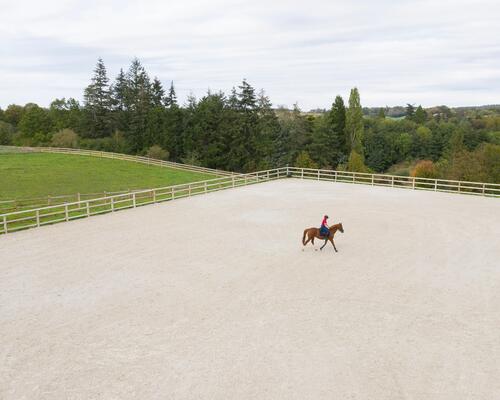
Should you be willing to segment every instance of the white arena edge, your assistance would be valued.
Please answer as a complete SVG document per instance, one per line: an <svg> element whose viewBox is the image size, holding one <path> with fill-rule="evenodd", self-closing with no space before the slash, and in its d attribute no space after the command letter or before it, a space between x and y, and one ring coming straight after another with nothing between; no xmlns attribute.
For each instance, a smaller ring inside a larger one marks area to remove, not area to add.
<svg viewBox="0 0 500 400"><path fill-rule="evenodd" d="M500 204L495 198L292 179L263 183L0 236L0 399L230 399L402 399L494 399L500 392ZM301 244L303 229L320 224L323 214L329 214L331 223L342 222L346 233L335 235L337 254L329 243L322 252Z"/></svg>

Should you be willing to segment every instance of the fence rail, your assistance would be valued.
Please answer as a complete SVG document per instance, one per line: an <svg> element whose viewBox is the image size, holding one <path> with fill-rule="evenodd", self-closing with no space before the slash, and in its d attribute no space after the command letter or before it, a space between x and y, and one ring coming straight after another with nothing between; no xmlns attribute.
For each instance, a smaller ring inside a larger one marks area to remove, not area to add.
<svg viewBox="0 0 500 400"><path fill-rule="evenodd" d="M0 146L0 150L9 153L19 152L22 153L48 153L67 154L93 156L98 157L115 159L136 162L144 164L171 168L194 172L204 173L222 176L228 176L235 175L235 173L222 170L203 167L169 161L159 160L147 157L130 155L118 153L91 150L66 148L46 147L29 147L7 146Z"/></svg>
<svg viewBox="0 0 500 400"><path fill-rule="evenodd" d="M0 214L0 234L91 216L149 204L162 202L247 185L279 179L287 177L380 186L418 190L426 190L496 197L500 197L500 184L422 178L328 170L288 167L279 168L252 173L227 176L196 182L119 194L77 201L2 214Z"/></svg>
<svg viewBox="0 0 500 400"><path fill-rule="evenodd" d="M71 220L89 217L95 215L117 211L122 209L139 207L143 205L173 200L216 191L278 179L286 176L286 168L280 168L247 174L233 175L196 182L182 184L103 197L78 201L3 214L0 214L0 234Z"/></svg>
<svg viewBox="0 0 500 400"><path fill-rule="evenodd" d="M404 188L416 190L427 190L443 192L467 194L495 197L500 197L500 184L477 182L436 179L380 174L363 173L342 171L289 167L288 168L288 175L295 178L321 180L337 182L351 183L400 188Z"/></svg>

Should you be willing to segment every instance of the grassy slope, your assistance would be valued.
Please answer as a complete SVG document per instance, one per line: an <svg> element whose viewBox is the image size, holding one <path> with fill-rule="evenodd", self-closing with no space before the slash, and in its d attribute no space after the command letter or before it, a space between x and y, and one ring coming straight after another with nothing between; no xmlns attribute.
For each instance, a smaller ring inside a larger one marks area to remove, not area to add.
<svg viewBox="0 0 500 400"><path fill-rule="evenodd" d="M42 153L44 154L0 154L0 199L24 199L52 195L58 195L79 193L93 193L107 191L116 191L132 189L145 189L173 185L188 182L214 178L213 175L202 174L173 169L145 165L132 162L86 156Z"/></svg>

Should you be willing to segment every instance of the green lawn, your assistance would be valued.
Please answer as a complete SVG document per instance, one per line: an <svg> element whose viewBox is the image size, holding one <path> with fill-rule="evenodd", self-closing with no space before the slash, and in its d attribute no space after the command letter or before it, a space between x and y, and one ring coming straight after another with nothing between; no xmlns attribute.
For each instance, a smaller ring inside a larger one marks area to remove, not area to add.
<svg viewBox="0 0 500 400"><path fill-rule="evenodd" d="M112 192L133 189L147 189L215 178L217 176L147 165L133 162L87 156L43 153L11 154L0 154L0 200L27 199L60 195Z"/></svg>

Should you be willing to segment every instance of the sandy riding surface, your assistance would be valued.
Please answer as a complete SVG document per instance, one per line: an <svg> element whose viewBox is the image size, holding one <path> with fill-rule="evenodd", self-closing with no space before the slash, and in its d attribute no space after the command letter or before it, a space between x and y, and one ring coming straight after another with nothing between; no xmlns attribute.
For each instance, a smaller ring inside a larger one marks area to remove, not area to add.
<svg viewBox="0 0 500 400"><path fill-rule="evenodd" d="M496 399L500 393L500 199L290 179L272 182L0 236L0 399ZM345 233L336 236L337 254L329 243L322 253L310 247L302 252L302 229L320 224L323 213L343 222Z"/></svg>

